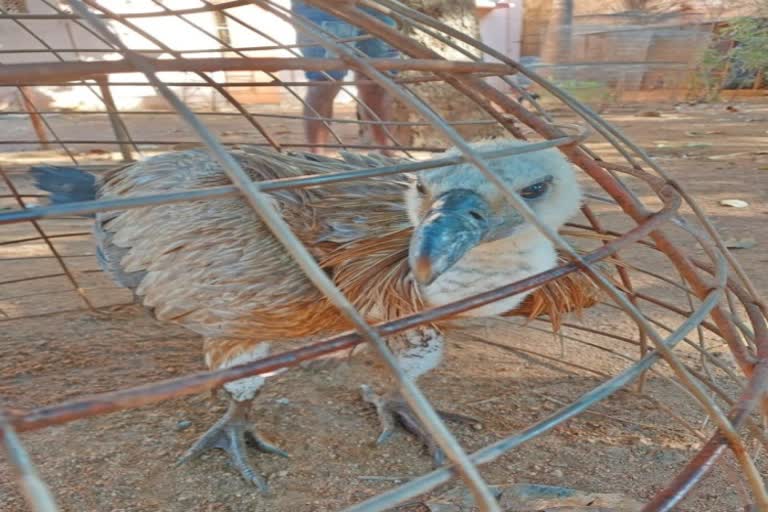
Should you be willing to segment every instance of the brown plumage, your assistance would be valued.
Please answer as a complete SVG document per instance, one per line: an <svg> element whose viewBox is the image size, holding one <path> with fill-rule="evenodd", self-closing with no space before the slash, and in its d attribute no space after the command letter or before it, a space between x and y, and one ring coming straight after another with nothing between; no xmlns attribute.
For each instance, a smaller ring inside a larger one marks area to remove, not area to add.
<svg viewBox="0 0 768 512"><path fill-rule="evenodd" d="M138 301L151 309L158 320L181 324L204 336L205 361L211 369L238 364L267 354L267 342L299 341L349 330L352 326L310 282L245 201L229 198L164 205L98 214L94 225L100 264L120 284L133 290ZM414 230L404 196L414 185L410 177L397 176L331 184L307 189L289 189L270 193L274 206L336 284L369 321L378 322L417 312L428 304L412 276L409 252ZM105 173L96 188L97 198L127 197L230 184L219 165L200 149L161 155ZM300 153L282 154L254 147L242 147L231 153L253 180L262 181L393 164L396 160L378 156L343 153L341 160ZM557 330L563 314L593 305L598 297L597 289L583 274L575 273L538 288L508 314L532 318L547 315ZM225 449L238 455L236 466L243 476L263 488L263 481L241 460L239 435L248 430L243 406L236 405L186 454L188 459L213 446L222 446L224 430L231 429L238 435L226 438ZM424 328L397 338L404 365L413 364L414 378L424 371L418 358L431 361L432 368L439 362L440 334L433 328ZM247 405L264 381L259 376L234 383L226 389L239 401ZM561 157L549 154L550 166L568 166ZM572 172L561 169L546 179L557 185L559 173ZM493 210L512 215L497 201ZM264 450L277 451L254 435ZM468 183L484 188L483 183L472 176ZM515 165L529 165L520 159Z"/></svg>
<svg viewBox="0 0 768 512"><path fill-rule="evenodd" d="M123 285L127 274L129 286L141 277L134 289L139 299L162 321L178 322L205 336L213 334L242 339L241 345L229 342L227 351L217 350L208 360L213 368L247 350L250 343L265 340L305 338L350 329L349 323L304 277L300 269L258 219L255 213L241 200L223 199L166 205L101 214L97 220L109 269ZM425 305L408 275L408 246L412 230L401 202L408 181L402 178L347 182L311 189L292 189L272 194L279 211L349 299L374 322L416 312ZM114 170L104 176L99 190L102 198L121 197L229 184L227 177L203 150L167 154ZM343 154L344 162L301 153L281 154L248 146L232 153L255 181L294 177L392 163L384 157ZM555 320L561 312L590 306L595 288L587 278L578 274L548 284L534 292L520 307L509 314L528 316L547 314ZM222 294L237 294L236 298L220 306ZM284 270L280 275L269 275L276 268ZM260 296L264 289L270 291L267 297ZM364 216L364 224L354 218ZM385 311L374 311L384 305Z"/></svg>

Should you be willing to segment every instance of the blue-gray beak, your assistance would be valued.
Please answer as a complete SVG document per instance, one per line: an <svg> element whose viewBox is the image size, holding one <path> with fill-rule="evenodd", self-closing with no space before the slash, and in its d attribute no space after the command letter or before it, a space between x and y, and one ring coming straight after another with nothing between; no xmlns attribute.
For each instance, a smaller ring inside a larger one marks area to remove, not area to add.
<svg viewBox="0 0 768 512"><path fill-rule="evenodd" d="M465 189L457 189L445 193L438 197L420 224L414 231L411 240L409 254L410 267L414 277L420 285L428 285L450 268L468 252L482 241L489 231L490 208L486 201L475 192Z"/></svg>

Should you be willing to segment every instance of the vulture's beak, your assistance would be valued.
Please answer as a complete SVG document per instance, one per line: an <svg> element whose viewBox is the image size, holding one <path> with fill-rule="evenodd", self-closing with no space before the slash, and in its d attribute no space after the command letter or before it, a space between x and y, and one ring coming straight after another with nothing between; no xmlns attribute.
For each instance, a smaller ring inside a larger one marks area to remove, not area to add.
<svg viewBox="0 0 768 512"><path fill-rule="evenodd" d="M409 255L409 263L414 277L422 285L428 285L450 268L468 252L482 241L489 231L489 218L491 214L489 204L478 194L468 189L456 189L445 193L438 197L422 221L415 229L411 239Z"/></svg>

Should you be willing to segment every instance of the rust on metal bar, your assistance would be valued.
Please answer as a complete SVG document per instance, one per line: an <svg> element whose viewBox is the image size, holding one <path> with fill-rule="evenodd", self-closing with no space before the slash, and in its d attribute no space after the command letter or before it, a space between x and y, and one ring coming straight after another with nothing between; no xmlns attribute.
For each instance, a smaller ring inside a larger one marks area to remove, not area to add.
<svg viewBox="0 0 768 512"><path fill-rule="evenodd" d="M571 146L560 149L575 164L581 168L597 182L607 193L613 197L626 213L637 222L641 222L649 213L634 195L605 169L606 164L594 160L581 147ZM486 93L503 109L513 115L541 135L548 138L559 136L559 131L544 120L528 111L523 107L481 80L469 79L478 89ZM655 232L650 235L656 244L669 258L681 274L693 287L694 292L700 297L704 297L709 289L709 284L704 282L682 250L672 243L666 235L660 232ZM743 370L749 375L756 360L744 351L744 346L738 342L739 337L736 328L720 306L716 306L712 312L713 319L720 329ZM516 66L509 58L470 38L448 27L442 27L451 35L486 52L511 66ZM392 36L384 28L374 33L378 36ZM416 46L419 56L425 55L424 49ZM549 91L559 92L545 83ZM601 124L606 125L604 121L600 120Z"/></svg>
<svg viewBox="0 0 768 512"><path fill-rule="evenodd" d="M100 89L104 105L107 111L112 128L119 145L124 162L129 162L133 161L133 157L131 149L130 138L127 128L121 118L110 89L108 76L100 76L95 79Z"/></svg>
<svg viewBox="0 0 768 512"><path fill-rule="evenodd" d="M57 512L56 504L48 488L39 476L25 450L13 429L8 423L6 415L0 412L0 437L4 443L8 461L16 474L19 485L26 500L33 512Z"/></svg>
<svg viewBox="0 0 768 512"><path fill-rule="evenodd" d="M343 59L310 59L304 58L250 57L246 58L155 59L147 59L157 72L204 72L227 71L275 71L292 70L323 71L346 70L353 66ZM43 84L53 81L81 80L104 74L127 73L137 72L137 67L127 60L86 62L43 62L31 64L10 64L0 67L0 85L15 85L23 83L31 83ZM453 61L438 59L370 59L370 64L380 71L419 71L461 73L491 73L501 75L514 74L514 69L505 64L462 61Z"/></svg>
<svg viewBox="0 0 768 512"><path fill-rule="evenodd" d="M202 72L195 73L208 85L212 87L228 101L265 139L273 148L279 151L281 147L263 127L254 116L252 116L244 106L234 98L230 92L207 74ZM109 16L119 20L121 23L178 59L182 58L181 52L172 49L154 36L121 15L113 12L109 10L100 4L88 1L84 2L94 9L98 10ZM198 27L183 17L178 17L196 28ZM165 6L156 1L159 6L165 10L170 10Z"/></svg>
<svg viewBox="0 0 768 512"><path fill-rule="evenodd" d="M235 0L231 1L185 9L175 9L172 15L158 11L133 12L123 15L127 18L150 18L187 15L211 12L249 5L253 2L250 0ZM0 14L0 20L6 19L11 20L73 20L80 21L81 17L71 12L67 12L59 9L54 13L11 13L7 12ZM96 14L94 15L106 20L113 19L110 15Z"/></svg>
<svg viewBox="0 0 768 512"><path fill-rule="evenodd" d="M227 382L254 375L266 373L326 354L350 348L364 341L357 333L348 333L295 350L245 364L211 372L204 372L148 385L97 395L90 398L67 402L34 410L22 416L11 416L8 421L19 431L34 430L87 417L145 405L176 397L200 392L218 387ZM449 304L380 324L375 326L380 335L386 336L422 325L453 317L465 311L526 291L534 289L549 281L580 270L576 263L569 263L520 281ZM669 220L677 211L674 202L651 216L642 224L627 232L622 239L616 239L583 256L591 264L612 256L627 244L640 240Z"/></svg>
<svg viewBox="0 0 768 512"><path fill-rule="evenodd" d="M21 86L19 89L19 93L22 99L23 108L28 115L31 123L36 134L41 148L45 150L49 148L49 142L45 126L44 125L40 113L37 112L29 94L29 88Z"/></svg>
<svg viewBox="0 0 768 512"><path fill-rule="evenodd" d="M626 213L640 224L647 217L648 213L637 198L619 181L581 148L574 146L560 148L572 161L586 172L613 197ZM695 269L687 255L661 232L655 232L650 235L655 243L664 252L683 278L690 283L699 298L707 296L711 287ZM513 101L496 89L481 81L465 77L502 108L522 121L543 136L550 138L559 135L558 130ZM745 373L750 376L757 360L746 351L735 327L721 306L717 305L710 311L713 319L724 334L725 339ZM574 103L568 95L543 81L532 73L525 73L572 108L593 126L603 127L599 131L632 162L632 157L611 137L615 134L602 119ZM389 43L401 48L406 47L413 58L431 57L434 52L403 36L384 24L370 22L366 29ZM680 376L723 428L729 428L729 438L732 443L740 442L738 435L715 405L689 377L685 375L685 371L670 352L668 361L673 364ZM427 24L438 27L455 37L514 67L517 65L507 57L457 31L428 18L413 10L398 4L399 11L412 12ZM768 502L768 497L763 484L759 482L753 462L742 451L735 451L744 469L749 472L754 491L759 494L760 500ZM338 6L324 0L312 0L312 3L320 5L337 15L353 12L351 6ZM664 174L666 188L678 186ZM637 150L637 154L653 165L641 151Z"/></svg>
<svg viewBox="0 0 768 512"><path fill-rule="evenodd" d="M763 413L768 412L768 335L766 331L766 306L692 198L645 154L594 113L516 63L471 38L391 0L360 0L357 5L370 6L410 23L469 57L470 62L446 61L436 53L350 5L328 0L307 0L311 4L323 5L375 37L387 41L414 60L369 60L348 52L343 59L253 58L242 52L259 50L235 47L227 42L213 51L233 52L243 58L184 58L189 54L208 50L176 51L151 38L158 47L147 54L170 53L176 60L142 59L132 65L126 61L64 62L59 51L27 29L47 50L63 62L0 66L0 83L18 87L92 80L86 87L99 86L116 136L109 140L61 139L34 104L25 102L23 112L29 114L39 136L47 128L52 139L66 151L74 144L120 144L125 158L129 134L121 135L115 123L118 112L103 85L108 74L133 72L145 62L158 71L194 72L207 82L163 82L169 85L215 88L239 110L226 115L242 116L259 129L255 120L262 114L248 112L227 93L228 88L252 85L282 87L301 100L291 87L313 85L309 82L264 82L218 83L204 73L212 71L275 71L286 69L329 71L341 69L367 70L370 77L391 69L425 71L423 77L391 79L394 87L419 81L443 81L471 100L517 137L520 133L510 121L519 120L547 139L562 135L544 111L535 115L483 79L489 76L505 77L519 70L547 90L587 122L616 149L630 165L606 164L587 148L572 142L561 149L573 162L584 170L637 225L625 234L605 229L587 206L583 211L590 226L575 226L597 234L602 246L582 258L588 265L610 256L621 280L616 309L641 316L635 339L583 326L562 324L638 346L645 353L648 335L656 342L662 329L673 332L672 328L642 315L637 306L638 299L687 318L685 324L709 331L725 340L748 381L745 386L737 371L719 367L744 387L739 395L729 396L719 382L706 372L699 372L670 353L668 360L684 369L677 374L683 390L704 384L731 409L726 415L708 408L708 396L694 395L716 421L726 421L676 477L646 505L645 510L670 510L712 469L729 446L741 462L760 508L768 501L743 449L746 438L736 430L746 425L755 438L768 447L768 440L753 413L762 402ZM230 381L284 367L331 352L347 349L363 341L358 334L345 333L325 341L234 368L189 376L58 404L8 418L6 441L13 424L20 430L30 430L210 389ZM435 321L529 289L580 270L578 263L570 263L519 282L454 303L375 326L374 338ZM255 3L250 0L237 0L214 4L204 0L201 7L173 11L154 0L163 10L135 13L112 13L93 0L82 0L103 20L112 20L144 36L137 18L178 17L202 32L206 31L183 17L188 14L210 12L264 35L226 10ZM618 253L635 242L663 254L682 279L681 283L655 272L623 263ZM6 281L2 284L67 276L77 291L83 293L51 244L52 239L78 234L47 235L36 223L38 237L3 241L0 245L38 241L49 243L53 255L1 259L5 260L58 259L64 272ZM678 307L665 297L634 290L630 274L646 274L683 293L690 307ZM709 261L700 262L684 253L679 242L659 230L666 225L680 226L703 246ZM620 172L642 179L661 198L664 208L654 213L622 182ZM54 14L1 14L0 18L23 26L22 19L69 19L106 43L78 17L42 0ZM699 226L683 225L675 216L681 204L690 204ZM694 313L694 296L703 300L711 310L712 323L705 320L705 307ZM299 144L278 144L267 131L260 132L272 147L317 147ZM344 144L340 142L323 147L375 149L368 144ZM499 60L494 63L476 62L475 49ZM725 278L725 258L743 285ZM12 193L1 197L16 200L23 208L24 195L11 188ZM99 51L120 53L132 59L136 50L112 48ZM705 349L683 336L683 340L712 361ZM136 141L140 144L169 145L187 141ZM5 141L1 145L40 143L33 140ZM301 46L276 43L274 49L292 50ZM730 309L714 302L725 292ZM735 316L743 312L733 302L745 309L750 325ZM349 40L333 39L332 43L347 49ZM433 118L427 123L440 128L442 122ZM378 82L355 80L341 85ZM114 85L148 85L134 81ZM544 432L530 430L529 439ZM477 465L491 459L471 459ZM434 151L442 148L406 148ZM327 124L338 120L322 118ZM414 94L412 104L421 99ZM102 209L115 207L102 203Z"/></svg>
<svg viewBox="0 0 768 512"><path fill-rule="evenodd" d="M761 359L757 366L753 378L729 415L737 428L750 420L750 413L760 401L765 402L768 391L768 326L760 305L751 300L751 292L746 291L731 279L729 283L729 289L740 301L745 308L754 329L755 342ZM653 500L645 506L644 512L671 510L707 473L721 456L729 441L718 431L680 473L671 484L654 496ZM699 260L692 260L698 267L710 273L712 272L711 266ZM758 433L762 434L761 427L752 424L758 429Z"/></svg>

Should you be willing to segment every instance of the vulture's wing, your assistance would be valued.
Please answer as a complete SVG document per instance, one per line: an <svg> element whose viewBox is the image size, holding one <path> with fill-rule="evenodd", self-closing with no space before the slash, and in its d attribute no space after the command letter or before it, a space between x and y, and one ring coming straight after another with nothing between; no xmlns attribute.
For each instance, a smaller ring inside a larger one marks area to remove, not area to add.
<svg viewBox="0 0 768 512"><path fill-rule="evenodd" d="M262 338L281 339L348 327L323 298L248 205L242 199L226 198L161 205L98 215L96 231L103 265L120 283L132 289L138 298L162 320L178 322L206 336L259 333ZM373 299L367 290L381 291L393 277L384 263L391 260L391 234L403 229L406 218L402 205L403 180L377 179L306 189L287 189L269 193L276 207L298 236L342 287L354 292L361 268L366 270L366 292L352 299L366 309ZM102 198L136 196L230 184L219 165L203 151L193 150L160 155L106 174L99 184L98 196ZM255 181L289 178L357 168L361 163L282 154L255 148L249 148L231 153ZM332 261L348 262L353 252L366 255L372 246L375 252L363 267L349 268Z"/></svg>

